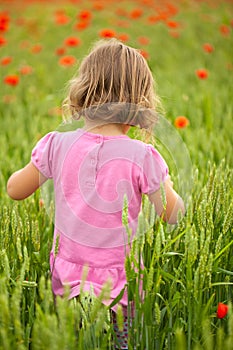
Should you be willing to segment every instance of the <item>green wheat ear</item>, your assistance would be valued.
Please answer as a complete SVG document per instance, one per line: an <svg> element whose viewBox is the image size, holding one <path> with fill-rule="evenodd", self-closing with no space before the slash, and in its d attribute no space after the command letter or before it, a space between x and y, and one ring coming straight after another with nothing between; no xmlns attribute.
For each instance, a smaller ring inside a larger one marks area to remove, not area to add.
<svg viewBox="0 0 233 350"><path fill-rule="evenodd" d="M122 223L126 230L128 242L126 243L130 244L131 240L132 230L129 226L128 215L128 199L126 194L124 194L123 200L122 217Z"/></svg>
<svg viewBox="0 0 233 350"><path fill-rule="evenodd" d="M222 230L223 234L227 234L225 233L232 227L233 221L233 203L232 201L227 211L226 215L224 219L223 226Z"/></svg>
<svg viewBox="0 0 233 350"><path fill-rule="evenodd" d="M165 190L164 183L161 183L160 185L161 195L162 199L163 209L166 210L166 206L167 204L166 199L166 195Z"/></svg>
<svg viewBox="0 0 233 350"><path fill-rule="evenodd" d="M60 236L61 235L57 234L56 239L54 252L55 254L55 258L57 255L59 250L59 246Z"/></svg>
<svg viewBox="0 0 233 350"><path fill-rule="evenodd" d="M127 229L128 225L128 199L126 194L124 194L123 202L122 217L122 223Z"/></svg>
<svg viewBox="0 0 233 350"><path fill-rule="evenodd" d="M122 306L119 304L118 304L116 316L117 316L117 324L120 331L123 331L124 325L124 318Z"/></svg>
<svg viewBox="0 0 233 350"><path fill-rule="evenodd" d="M0 259L1 263L1 267L3 268L4 274L3 273L4 278L6 278L8 284L11 276L11 270L10 268L9 261L6 250L5 249L1 251L0 255L1 261Z"/></svg>

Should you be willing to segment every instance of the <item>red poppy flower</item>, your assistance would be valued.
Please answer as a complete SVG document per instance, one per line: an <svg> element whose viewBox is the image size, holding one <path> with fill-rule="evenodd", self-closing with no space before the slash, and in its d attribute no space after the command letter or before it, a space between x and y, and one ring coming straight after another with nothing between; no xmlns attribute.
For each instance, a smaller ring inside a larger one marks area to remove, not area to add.
<svg viewBox="0 0 233 350"><path fill-rule="evenodd" d="M102 4L98 1L97 1L93 3L93 9L99 11L103 10L104 9L104 5Z"/></svg>
<svg viewBox="0 0 233 350"><path fill-rule="evenodd" d="M139 44L144 45L148 45L150 41L148 37L142 36L137 38L139 39L138 40Z"/></svg>
<svg viewBox="0 0 233 350"><path fill-rule="evenodd" d="M147 20L149 24L153 24L157 23L160 19L158 15L152 15L148 17Z"/></svg>
<svg viewBox="0 0 233 350"><path fill-rule="evenodd" d="M140 49L139 51L142 56L146 59L150 58L149 57L149 53L145 50Z"/></svg>
<svg viewBox="0 0 233 350"><path fill-rule="evenodd" d="M111 38L116 37L116 35L115 31L114 31L110 29L104 29L100 31L99 36L103 38Z"/></svg>
<svg viewBox="0 0 233 350"><path fill-rule="evenodd" d="M12 57L8 56L4 57L3 57L0 62L0 63L2 66L10 64L12 61Z"/></svg>
<svg viewBox="0 0 233 350"><path fill-rule="evenodd" d="M220 27L220 31L222 35L226 36L229 35L230 31L230 30L229 26L228 26L224 24L223 23Z"/></svg>
<svg viewBox="0 0 233 350"><path fill-rule="evenodd" d="M67 66L66 67L74 65L76 62L76 58L74 56L68 55L70 56L64 56L59 59L59 64L63 66Z"/></svg>
<svg viewBox="0 0 233 350"><path fill-rule="evenodd" d="M67 37L69 38L65 39L64 44L67 46L71 47L75 47L81 44L79 43L81 42L79 38L75 37Z"/></svg>
<svg viewBox="0 0 233 350"><path fill-rule="evenodd" d="M229 307L228 309L228 305L221 303L218 304L217 313L217 317L220 319L224 318L227 315Z"/></svg>
<svg viewBox="0 0 233 350"><path fill-rule="evenodd" d="M117 37L120 41L125 42L127 42L129 39L129 35L124 33L122 33L117 36Z"/></svg>
<svg viewBox="0 0 233 350"><path fill-rule="evenodd" d="M56 49L55 53L59 56L61 56L65 54L66 50L66 48L62 47L60 47Z"/></svg>
<svg viewBox="0 0 233 350"><path fill-rule="evenodd" d="M8 30L9 26L10 19L7 13L3 12L1 13L0 14L0 31L4 32Z"/></svg>
<svg viewBox="0 0 233 350"><path fill-rule="evenodd" d="M0 31L2 32L6 32L7 31L9 27L8 23L1 23L0 21Z"/></svg>
<svg viewBox="0 0 233 350"><path fill-rule="evenodd" d="M77 18L82 20L89 21L91 20L92 16L91 12L87 10L82 10L77 16Z"/></svg>
<svg viewBox="0 0 233 350"><path fill-rule="evenodd" d="M141 17L143 13L143 10L139 8L132 10L129 15L131 17L129 18L136 19L137 19Z"/></svg>
<svg viewBox="0 0 233 350"><path fill-rule="evenodd" d="M175 119L174 123L175 127L180 129L182 128L186 128L189 124L189 120L184 116L179 116Z"/></svg>
<svg viewBox="0 0 233 350"><path fill-rule="evenodd" d="M212 45L208 43L204 43L206 44L203 44L203 50L208 53L214 52L213 51L214 49Z"/></svg>
<svg viewBox="0 0 233 350"><path fill-rule="evenodd" d="M0 23L8 23L10 20L9 15L5 12L0 12Z"/></svg>
<svg viewBox="0 0 233 350"><path fill-rule="evenodd" d="M27 75L32 73L33 69L32 67L28 65L26 65L22 66L19 70L19 72L23 75Z"/></svg>
<svg viewBox="0 0 233 350"><path fill-rule="evenodd" d="M55 17L55 23L58 25L65 25L70 22L70 19L66 14L62 13L61 14L57 14Z"/></svg>
<svg viewBox="0 0 233 350"><path fill-rule="evenodd" d="M166 23L169 28L171 28L175 29L179 27L180 25L178 22L174 21L170 21L172 20L166 22Z"/></svg>
<svg viewBox="0 0 233 350"><path fill-rule="evenodd" d="M205 69L198 69L197 71L196 69L196 74L198 78L203 79L207 79L208 77L208 71Z"/></svg>
<svg viewBox="0 0 233 350"><path fill-rule="evenodd" d="M167 21L168 17L169 17L169 13L165 11L161 11L160 13L159 11L158 19L162 21Z"/></svg>
<svg viewBox="0 0 233 350"><path fill-rule="evenodd" d="M15 86L19 83L19 76L17 75L7 75L4 79L4 83L8 85Z"/></svg>
<svg viewBox="0 0 233 350"><path fill-rule="evenodd" d="M90 22L88 21L83 20L75 24L74 29L81 30L83 30L87 28L90 24Z"/></svg>
<svg viewBox="0 0 233 350"><path fill-rule="evenodd" d="M7 42L5 38L1 36L0 37L0 47L6 44Z"/></svg>
<svg viewBox="0 0 233 350"><path fill-rule="evenodd" d="M42 49L42 45L40 44L35 44L33 47L32 45L31 52L35 54L40 53Z"/></svg>
<svg viewBox="0 0 233 350"><path fill-rule="evenodd" d="M170 3L169 2L166 6L171 17L172 16L173 16L177 14L178 12L178 8L174 5Z"/></svg>

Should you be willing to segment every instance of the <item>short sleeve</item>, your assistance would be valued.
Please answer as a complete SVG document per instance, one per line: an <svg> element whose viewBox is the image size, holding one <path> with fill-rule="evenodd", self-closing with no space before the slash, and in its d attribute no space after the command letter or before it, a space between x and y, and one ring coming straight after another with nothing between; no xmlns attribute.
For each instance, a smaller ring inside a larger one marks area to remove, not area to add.
<svg viewBox="0 0 233 350"><path fill-rule="evenodd" d="M165 180L168 175L168 167L165 161L158 151L151 145L146 145L146 151L143 166L140 177L140 184L141 192L145 194L150 194L160 189L161 183L164 183Z"/></svg>
<svg viewBox="0 0 233 350"><path fill-rule="evenodd" d="M39 171L46 177L51 179L53 177L52 168L53 151L54 145L54 140L56 133L57 132L52 132L47 134L42 138L41 138L33 149L32 152L31 156L31 160L32 162Z"/></svg>

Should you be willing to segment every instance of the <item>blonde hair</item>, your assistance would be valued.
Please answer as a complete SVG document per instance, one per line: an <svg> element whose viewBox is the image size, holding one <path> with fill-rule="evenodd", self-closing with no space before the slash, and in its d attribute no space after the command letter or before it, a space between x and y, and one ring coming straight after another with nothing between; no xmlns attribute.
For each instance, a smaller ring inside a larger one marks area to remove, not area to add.
<svg viewBox="0 0 233 350"><path fill-rule="evenodd" d="M90 121L105 123L118 123L134 125L138 125L142 128L150 128L157 120L155 112L160 100L156 97L154 90L154 80L152 74L146 61L138 50L127 46L115 39L105 41L99 41L90 52L83 60L78 71L78 75L69 81L68 92L68 96L65 102L73 119L78 119L82 116Z"/></svg>

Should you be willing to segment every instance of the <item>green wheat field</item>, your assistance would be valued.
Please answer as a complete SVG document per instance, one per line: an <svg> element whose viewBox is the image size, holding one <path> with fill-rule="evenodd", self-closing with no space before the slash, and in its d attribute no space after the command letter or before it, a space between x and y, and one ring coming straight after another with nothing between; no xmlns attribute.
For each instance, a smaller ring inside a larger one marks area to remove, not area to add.
<svg viewBox="0 0 233 350"><path fill-rule="evenodd" d="M62 121L61 105L66 93L66 85L75 73L78 65L93 43L102 38L116 37L129 45L137 48L147 60L155 78L157 91L163 106L162 116L166 119L170 132L164 130L163 141L157 140L158 147L168 162L175 187L184 188L183 183L187 184L185 193L187 210L185 217L173 228L155 217L145 198L139 222L138 237L134 242L132 252L125 262L129 303L135 307L135 314L129 332L128 349L155 350L212 350L233 349L233 186L233 1L161 1L155 0L119 1L22 1L0 1L0 73L1 85L0 108L0 331L0 350L35 350L114 349L114 334L108 309L103 307L101 302L108 294L108 284L104 287L102 296L90 299L82 293L79 300L68 301L67 296L54 300L50 284L49 256L53 234L53 217L47 213L40 190L24 201L15 202L8 197L6 191L7 180L11 174L29 162L32 148L44 134L58 128ZM228 306L228 313L221 318L217 313L219 302ZM123 222L127 227L127 205L124 209ZM177 147L170 141L173 135L181 146ZM122 313L119 307L118 322L122 326ZM137 257L143 257L144 268L139 265ZM185 171L175 166L180 163ZM166 136L169 147L165 148ZM156 126L153 134L156 141ZM179 170L183 175L179 180Z"/></svg>

